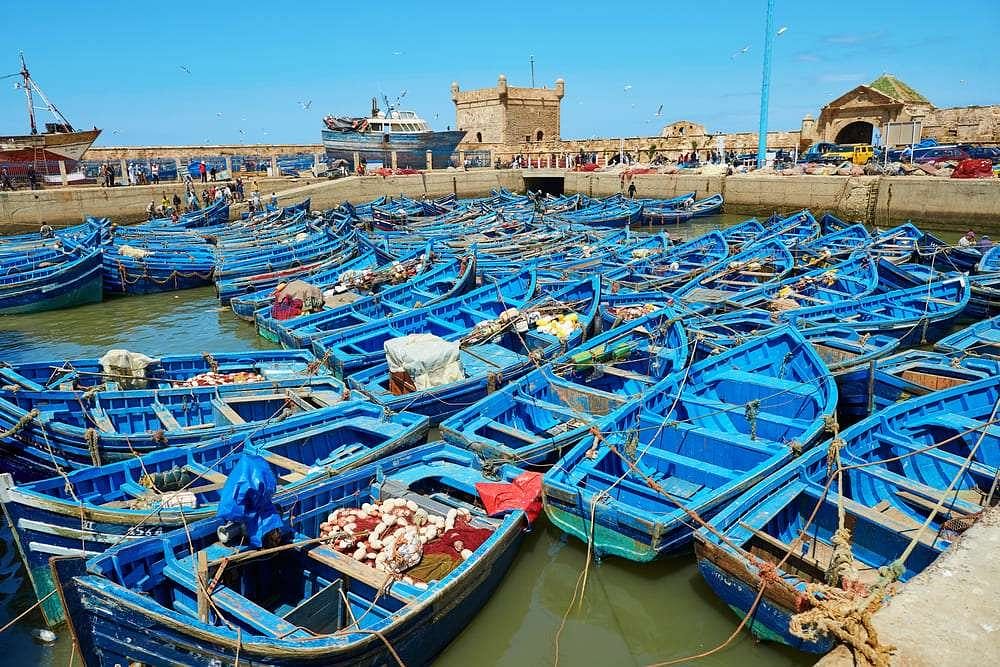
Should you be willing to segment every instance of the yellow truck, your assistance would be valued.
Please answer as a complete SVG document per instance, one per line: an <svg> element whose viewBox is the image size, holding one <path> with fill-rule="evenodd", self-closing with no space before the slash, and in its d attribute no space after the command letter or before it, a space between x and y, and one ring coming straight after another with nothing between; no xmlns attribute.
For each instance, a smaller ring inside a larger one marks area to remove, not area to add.
<svg viewBox="0 0 1000 667"><path fill-rule="evenodd" d="M875 150L873 146L869 144L845 144L841 145L837 145L823 154L823 162L839 163L849 161L857 165L863 165L869 162L875 155Z"/></svg>

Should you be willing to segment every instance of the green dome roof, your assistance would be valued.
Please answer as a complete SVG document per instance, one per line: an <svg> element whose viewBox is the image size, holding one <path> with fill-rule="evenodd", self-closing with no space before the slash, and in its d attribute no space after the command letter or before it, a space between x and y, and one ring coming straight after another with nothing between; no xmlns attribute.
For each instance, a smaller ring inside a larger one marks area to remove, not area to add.
<svg viewBox="0 0 1000 667"><path fill-rule="evenodd" d="M930 102L920 93L905 83L890 74L884 74L868 85L870 87L896 100L903 102L931 104Z"/></svg>

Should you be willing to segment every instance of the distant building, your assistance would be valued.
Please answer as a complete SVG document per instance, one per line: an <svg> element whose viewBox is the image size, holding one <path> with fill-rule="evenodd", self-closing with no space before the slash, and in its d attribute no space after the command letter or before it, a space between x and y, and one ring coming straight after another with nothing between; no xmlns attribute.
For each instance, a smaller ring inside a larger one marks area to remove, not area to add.
<svg viewBox="0 0 1000 667"><path fill-rule="evenodd" d="M841 143L867 143L872 141L874 130L883 131L888 123L920 121L924 138L933 138L940 143L1000 143L1000 105L947 108L937 108L918 91L892 75L885 74L866 85L857 86L823 106L817 119L810 115L804 117L799 130L769 132L768 146L772 148L805 148L813 143L823 141ZM700 146L710 147L715 136L693 121L679 120L662 127L660 136L669 139L694 141ZM756 149L756 133L731 133L723 135L727 149Z"/></svg>
<svg viewBox="0 0 1000 667"><path fill-rule="evenodd" d="M467 131L462 145L530 143L548 141L558 141L560 137L560 106L565 87L563 79L556 79L555 89L508 86L506 76L501 73L496 87L461 91L457 82L451 84L451 94L456 110L457 129Z"/></svg>

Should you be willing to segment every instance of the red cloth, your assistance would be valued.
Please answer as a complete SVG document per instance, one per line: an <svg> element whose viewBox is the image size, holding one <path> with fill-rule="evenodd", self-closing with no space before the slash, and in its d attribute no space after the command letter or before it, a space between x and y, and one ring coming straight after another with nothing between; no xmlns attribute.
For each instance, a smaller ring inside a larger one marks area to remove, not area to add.
<svg viewBox="0 0 1000 667"><path fill-rule="evenodd" d="M455 542L460 540L463 549L474 551L494 533L488 529L471 527L464 518L458 517L455 522L453 529L426 543L423 548L423 554L439 553L448 555L454 558L461 559L460 553L455 550Z"/></svg>
<svg viewBox="0 0 1000 667"><path fill-rule="evenodd" d="M271 316L276 320L287 320L301 315L303 303L301 299L290 299L286 297L280 301L273 303L271 310Z"/></svg>
<svg viewBox="0 0 1000 667"><path fill-rule="evenodd" d="M476 483L476 489L483 503L488 515L493 516L513 510L523 510L530 524L536 520L542 509L541 497L542 485L542 474L535 472L523 472L510 483Z"/></svg>
<svg viewBox="0 0 1000 667"><path fill-rule="evenodd" d="M993 170L991 161L987 159L967 159L960 162L952 174L950 178L993 178Z"/></svg>

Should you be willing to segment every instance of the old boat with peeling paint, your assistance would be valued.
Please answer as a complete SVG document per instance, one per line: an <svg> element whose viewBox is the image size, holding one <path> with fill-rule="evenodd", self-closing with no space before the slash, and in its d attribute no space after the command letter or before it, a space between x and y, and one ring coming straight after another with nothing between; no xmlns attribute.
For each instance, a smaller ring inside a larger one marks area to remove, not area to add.
<svg viewBox="0 0 1000 667"><path fill-rule="evenodd" d="M278 480L277 497L295 493L323 479L376 460L422 441L429 427L426 418L404 412L387 416L380 408L363 402L352 401L290 417L247 434L236 434L196 446L170 448L125 461L80 470L27 484L14 484L11 474L0 474L0 500L16 538L45 619L51 626L65 621L58 597L47 597L54 590L49 565L50 557L72 555L93 556L120 542L158 534L215 514L222 488L244 449L256 447Z"/></svg>
<svg viewBox="0 0 1000 667"><path fill-rule="evenodd" d="M825 653L836 641L825 633L812 640L793 635L788 624L793 616L814 606L808 587L823 583L833 568L833 556L838 542L850 549L853 574L844 587L870 590L892 571L891 579L905 583L932 563L952 543L946 520L967 518L981 512L1000 467L1000 442L992 424L1000 401L1000 376L993 377L901 402L841 432L836 447L822 445L748 491L696 534L695 550L702 575L719 597L740 616L748 614L766 575L767 585L747 627L758 637L787 644L804 651ZM830 477L829 455L838 456L844 473ZM851 539L845 545L837 536L840 512ZM904 559L900 558L911 543L914 550Z"/></svg>
<svg viewBox="0 0 1000 667"><path fill-rule="evenodd" d="M551 464L586 435L589 429L600 424L667 376L683 367L688 356L688 343L684 329L671 310L664 308L600 335L574 348L538 369L442 422L440 432L445 440L473 450L483 458L535 464Z"/></svg>
<svg viewBox="0 0 1000 667"><path fill-rule="evenodd" d="M86 664L132 663L210 665L237 661L288 666L386 664L428 665L488 601L516 556L526 525L525 512L516 509L495 517L488 516L477 496L477 483L511 481L523 471L505 464L485 474L474 453L439 442L391 456L329 480L275 504L292 525L294 546L258 559L248 547L227 547L217 541L218 518L191 524L189 534L182 530L120 545L93 559L55 559L53 563L76 641ZM456 507L469 510L473 527L489 530L491 535L451 572L422 586L396 579L314 540L331 510L399 496L430 512L443 515ZM225 574L211 592L210 612L199 615L195 565L201 553L213 573L225 561Z"/></svg>
<svg viewBox="0 0 1000 667"><path fill-rule="evenodd" d="M687 546L692 533L689 511L708 518L726 506L735 497L788 462L816 441L836 409L837 391L833 379L816 352L793 327L782 327L689 367L646 391L644 397L603 425L597 437L584 439L544 475L543 502L548 518L563 531L593 546L597 554L609 554L643 563Z"/></svg>

